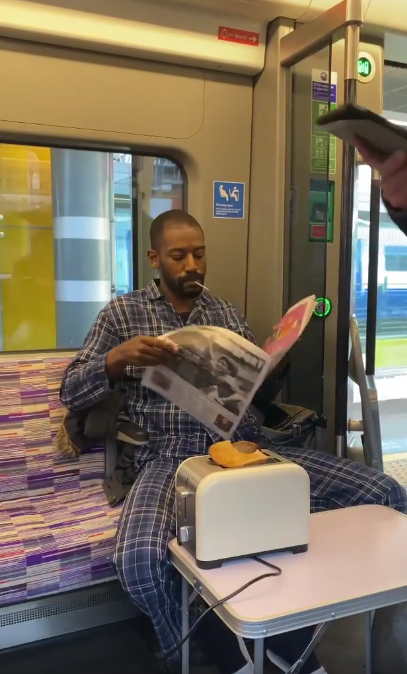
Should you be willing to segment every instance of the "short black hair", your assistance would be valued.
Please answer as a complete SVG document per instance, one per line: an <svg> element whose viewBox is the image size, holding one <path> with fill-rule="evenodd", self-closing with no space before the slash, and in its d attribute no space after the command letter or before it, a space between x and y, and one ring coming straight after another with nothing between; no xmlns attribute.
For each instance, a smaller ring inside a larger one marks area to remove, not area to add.
<svg viewBox="0 0 407 674"><path fill-rule="evenodd" d="M150 228L150 239L151 247L154 251L158 249L164 230L168 227L177 227L184 226L200 228L202 232L202 227L195 218L185 211L178 209L173 209L165 212L156 217L153 221Z"/></svg>

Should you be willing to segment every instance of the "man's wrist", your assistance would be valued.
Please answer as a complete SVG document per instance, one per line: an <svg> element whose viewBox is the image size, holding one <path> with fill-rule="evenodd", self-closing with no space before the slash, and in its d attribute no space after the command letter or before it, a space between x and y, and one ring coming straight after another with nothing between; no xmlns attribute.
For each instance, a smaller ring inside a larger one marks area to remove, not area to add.
<svg viewBox="0 0 407 674"><path fill-rule="evenodd" d="M107 353L105 364L105 368L106 374L108 378L111 382L115 382L120 379L126 366L125 358L123 358L122 351L120 347L116 347Z"/></svg>

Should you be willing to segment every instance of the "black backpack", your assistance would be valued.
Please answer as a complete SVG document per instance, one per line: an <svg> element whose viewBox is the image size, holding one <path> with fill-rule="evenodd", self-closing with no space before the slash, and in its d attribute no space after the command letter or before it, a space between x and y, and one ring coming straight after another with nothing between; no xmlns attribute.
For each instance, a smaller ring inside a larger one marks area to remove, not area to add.
<svg viewBox="0 0 407 674"><path fill-rule="evenodd" d="M306 408L282 403L271 403L261 424L261 428L264 435L276 445L288 445L300 447L317 451L324 451L325 447L326 423L325 418L320 416L315 412Z"/></svg>
<svg viewBox="0 0 407 674"><path fill-rule="evenodd" d="M288 445L323 451L325 447L325 437L326 421L324 417L320 417L316 412L303 407L274 402L281 391L283 382L289 372L289 366L285 358L262 384L253 398L251 410L261 428L264 435L276 445Z"/></svg>

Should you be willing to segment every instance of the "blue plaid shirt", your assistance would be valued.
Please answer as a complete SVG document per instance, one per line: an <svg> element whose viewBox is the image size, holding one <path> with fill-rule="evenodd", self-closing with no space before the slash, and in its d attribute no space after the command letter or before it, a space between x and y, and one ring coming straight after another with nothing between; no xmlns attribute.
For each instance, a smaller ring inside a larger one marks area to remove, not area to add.
<svg viewBox="0 0 407 674"><path fill-rule="evenodd" d="M159 286L153 281L144 289L114 298L98 316L86 339L83 347L66 371L61 388L61 401L70 411L77 411L91 406L106 396L111 389L105 370L105 361L108 351L120 344L139 335L156 337L183 326L183 319L166 300L159 290ZM130 419L148 431L149 441L145 451L138 455L140 460L155 455L182 458L193 455L207 453L210 445L222 439L219 435L205 427L184 411L160 395L141 385L142 369L128 366L124 374L131 376L132 381L121 381L126 393L126 405ZM187 325L209 325L227 328L254 343L254 338L242 314L230 303L214 297L204 290L187 320ZM247 412L232 440L257 440L258 433L252 416Z"/></svg>

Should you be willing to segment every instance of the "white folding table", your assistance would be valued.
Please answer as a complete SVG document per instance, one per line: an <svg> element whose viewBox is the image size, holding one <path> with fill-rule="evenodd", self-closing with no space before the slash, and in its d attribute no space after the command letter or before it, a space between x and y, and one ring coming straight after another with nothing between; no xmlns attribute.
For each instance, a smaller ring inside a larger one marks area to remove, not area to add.
<svg viewBox="0 0 407 674"><path fill-rule="evenodd" d="M263 557L282 569L282 575L259 581L228 602L216 608L216 613L236 635L254 640L254 674L263 674L264 639L273 635L323 623L319 636L332 620L366 612L366 674L371 674L371 635L372 613L375 609L407 601L407 517L385 506L368 505L312 514L309 547L308 552L300 554L280 553ZM172 563L182 576L182 637L189 632L189 601L190 587L197 591L209 605L227 596L250 580L267 572L267 567L252 559L246 559L226 563L220 569L206 570L199 569L191 555L174 540L170 544L170 555ZM182 674L189 673L189 645L187 640L182 649Z"/></svg>

